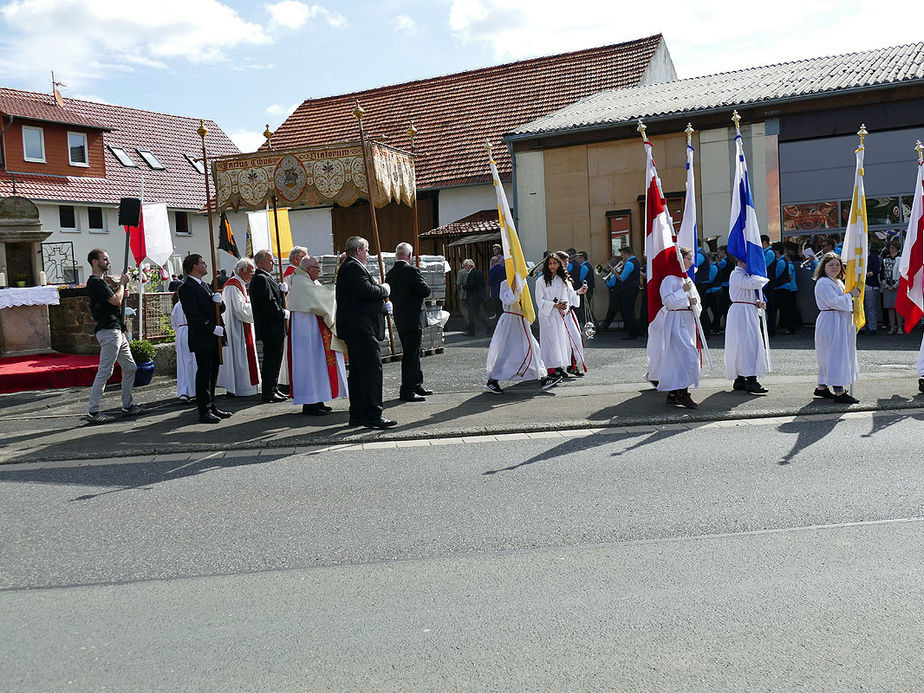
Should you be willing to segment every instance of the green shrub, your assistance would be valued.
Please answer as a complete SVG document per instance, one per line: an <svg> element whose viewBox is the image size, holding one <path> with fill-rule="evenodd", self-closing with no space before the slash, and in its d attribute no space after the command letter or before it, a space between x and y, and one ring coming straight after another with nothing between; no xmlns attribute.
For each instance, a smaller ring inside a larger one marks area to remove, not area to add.
<svg viewBox="0 0 924 693"><path fill-rule="evenodd" d="M136 363L144 363L153 361L155 354L155 348L152 343L146 340L131 340L129 345L132 356Z"/></svg>

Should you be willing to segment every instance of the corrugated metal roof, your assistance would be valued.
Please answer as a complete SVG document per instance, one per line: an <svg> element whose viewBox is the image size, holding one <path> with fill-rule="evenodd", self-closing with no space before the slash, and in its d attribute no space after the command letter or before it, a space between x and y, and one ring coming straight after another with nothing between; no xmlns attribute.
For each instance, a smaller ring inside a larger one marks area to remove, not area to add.
<svg viewBox="0 0 924 693"><path fill-rule="evenodd" d="M645 86L609 90L588 97L574 104L515 128L506 135L511 139L527 139L532 136L573 130L602 128L643 119L762 103L783 102L797 98L834 92L922 81L924 77L924 42L861 52L803 60Z"/></svg>

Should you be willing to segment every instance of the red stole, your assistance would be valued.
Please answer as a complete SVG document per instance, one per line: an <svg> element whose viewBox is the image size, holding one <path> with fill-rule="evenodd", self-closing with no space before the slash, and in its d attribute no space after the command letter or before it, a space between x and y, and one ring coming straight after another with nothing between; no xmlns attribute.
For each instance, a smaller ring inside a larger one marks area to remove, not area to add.
<svg viewBox="0 0 924 693"><path fill-rule="evenodd" d="M331 348L332 333L325 323L321 316L316 316L321 336L325 354L332 399L336 399L339 394L339 380L337 366L336 354Z"/></svg>
<svg viewBox="0 0 924 693"><path fill-rule="evenodd" d="M252 328L248 330L246 326L243 330L245 343L245 348L249 371L251 385L259 385L259 372ZM243 296L245 303L250 304L249 296L246 288L240 280L235 275L224 284L233 286L239 290Z"/></svg>

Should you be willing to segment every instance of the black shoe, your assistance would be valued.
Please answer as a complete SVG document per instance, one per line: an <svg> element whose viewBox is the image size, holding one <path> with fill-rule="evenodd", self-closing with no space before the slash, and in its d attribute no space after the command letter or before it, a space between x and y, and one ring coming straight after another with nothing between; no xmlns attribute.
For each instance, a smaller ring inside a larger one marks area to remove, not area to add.
<svg viewBox="0 0 924 693"><path fill-rule="evenodd" d="M571 377L571 375L561 368L555 369L555 375L556 375L563 380L569 380Z"/></svg>
<svg viewBox="0 0 924 693"><path fill-rule="evenodd" d="M214 407L210 412L221 419L226 419L231 417L233 413L226 411L220 410Z"/></svg>
<svg viewBox="0 0 924 693"><path fill-rule="evenodd" d="M434 392L426 388L421 385L416 386L413 391L418 395L423 396L429 396L434 394Z"/></svg>
<svg viewBox="0 0 924 693"><path fill-rule="evenodd" d="M560 383L563 379L557 374L551 374L553 375L548 375L541 379L540 380L540 385L542 390L546 390L550 389Z"/></svg>
<svg viewBox="0 0 924 693"><path fill-rule="evenodd" d="M329 406L321 402L317 403L318 408L325 412L329 412L328 413L333 411L332 407Z"/></svg>
<svg viewBox="0 0 924 693"><path fill-rule="evenodd" d="M397 421L388 419L383 417L375 421L365 422L363 425L368 428L385 429L397 425Z"/></svg>
<svg viewBox="0 0 924 693"><path fill-rule="evenodd" d="M327 412L323 410L316 404L307 404L303 405L301 413L304 415L318 416L322 416L327 414Z"/></svg>
<svg viewBox="0 0 924 693"><path fill-rule="evenodd" d="M421 402L426 401L425 397L415 393L400 395L399 398L401 401L410 402Z"/></svg>
<svg viewBox="0 0 924 693"><path fill-rule="evenodd" d="M919 378L918 384L919 392L924 393L924 378Z"/></svg>
<svg viewBox="0 0 924 693"><path fill-rule="evenodd" d="M834 399L835 395L831 392L827 386L821 388L816 388L814 391L813 396L817 398Z"/></svg>
<svg viewBox="0 0 924 693"><path fill-rule="evenodd" d="M841 393L834 396L832 400L839 403L848 404L854 404L860 401L850 395L846 391Z"/></svg>
<svg viewBox="0 0 924 693"><path fill-rule="evenodd" d="M207 412L199 415L199 423L206 423L213 424L218 423L223 419L211 412Z"/></svg>
<svg viewBox="0 0 924 693"><path fill-rule="evenodd" d="M487 381L484 389L489 392L496 394L502 394L503 391L499 384L497 380L492 379Z"/></svg>
<svg viewBox="0 0 924 693"><path fill-rule="evenodd" d="M755 378L755 380L747 382L745 386L745 391L750 394L764 394L768 392L768 389L764 388Z"/></svg>
<svg viewBox="0 0 924 693"><path fill-rule="evenodd" d="M286 401L288 398L284 395L278 392L273 392L270 396L265 395L261 397L261 403L276 403Z"/></svg>
<svg viewBox="0 0 924 693"><path fill-rule="evenodd" d="M746 381L745 377L741 376L737 376L733 384L733 390L738 391L745 391L746 387Z"/></svg>
<svg viewBox="0 0 924 693"><path fill-rule="evenodd" d="M350 418L348 422L348 426L351 427L356 427L364 425L362 420Z"/></svg>

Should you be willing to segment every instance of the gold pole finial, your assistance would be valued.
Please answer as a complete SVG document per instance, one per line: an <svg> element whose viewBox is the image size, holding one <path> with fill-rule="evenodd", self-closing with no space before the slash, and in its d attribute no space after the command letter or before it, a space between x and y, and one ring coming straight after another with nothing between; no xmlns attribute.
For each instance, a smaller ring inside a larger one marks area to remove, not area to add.
<svg viewBox="0 0 924 693"><path fill-rule="evenodd" d="M918 163L924 163L924 145L922 145L921 141L917 139L916 145L914 148L918 155Z"/></svg>
<svg viewBox="0 0 924 693"><path fill-rule="evenodd" d="M731 119L734 122L736 130L736 134L740 136L740 124L741 118L737 111L738 110L734 110L733 115Z"/></svg>
<svg viewBox="0 0 924 693"><path fill-rule="evenodd" d="M861 124L861 128L857 133L860 139L860 147L864 146L864 142L865 138L868 134L865 124Z"/></svg>
<svg viewBox="0 0 924 693"><path fill-rule="evenodd" d="M637 130L641 135L644 142L648 142L648 138L646 134L647 127L643 123L642 119L638 119L638 125Z"/></svg>
<svg viewBox="0 0 924 693"><path fill-rule="evenodd" d="M688 122L685 132L687 136L687 142L688 146L692 146L692 136L695 131L691 123Z"/></svg>
<svg viewBox="0 0 924 693"><path fill-rule="evenodd" d="M414 126L413 122L411 122L407 131L407 135L411 138L412 142L414 138L418 132L417 128Z"/></svg>
<svg viewBox="0 0 924 693"><path fill-rule="evenodd" d="M201 139L205 140L204 139L208 132L204 125L204 121L200 118L200 125L197 132Z"/></svg>
<svg viewBox="0 0 924 693"><path fill-rule="evenodd" d="M486 147L489 157L489 159L493 159L492 146L489 140L487 138L486 140Z"/></svg>
<svg viewBox="0 0 924 693"><path fill-rule="evenodd" d="M365 114L365 110L362 108L357 99L356 105L352 113L355 118L361 122L362 119Z"/></svg>
<svg viewBox="0 0 924 693"><path fill-rule="evenodd" d="M265 131L262 133L267 143L268 148L272 151L272 138L274 134L270 129L267 122Z"/></svg>

